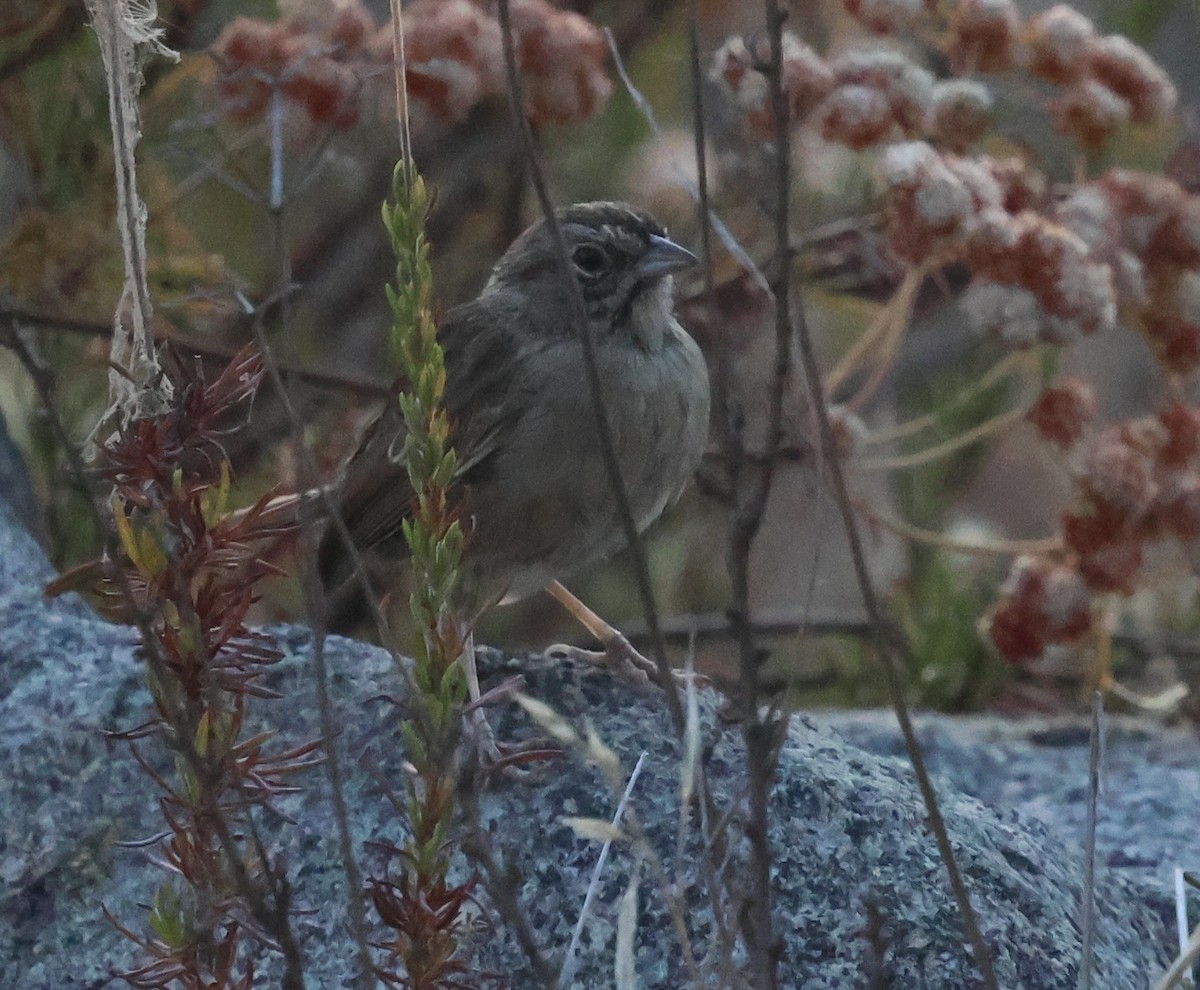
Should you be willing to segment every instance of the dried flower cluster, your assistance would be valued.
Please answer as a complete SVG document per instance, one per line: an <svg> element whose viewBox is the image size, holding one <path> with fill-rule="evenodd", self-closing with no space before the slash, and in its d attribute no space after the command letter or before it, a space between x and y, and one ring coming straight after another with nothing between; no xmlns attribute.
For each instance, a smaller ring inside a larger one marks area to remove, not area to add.
<svg viewBox="0 0 1200 990"><path fill-rule="evenodd" d="M1009 661L1017 663L1034 661L1043 657L1051 647L1071 646L1083 638L1093 627L1093 603L1091 595L1075 568L1043 558L1021 557L1016 561L1008 579L1001 590L1002 602L992 612L988 625L988 633L997 651Z"/></svg>
<svg viewBox="0 0 1200 990"><path fill-rule="evenodd" d="M1178 94L1164 71L1142 50L1122 36L1101 37L1087 17L1062 4L1024 22L1013 0L961 0L948 11L944 27L923 14L920 0L843 0L846 10L872 31L886 35L928 28L921 39L941 49L956 74L1019 72L1033 74L1061 89L1043 108L1061 131L1085 148L1098 148L1129 124L1163 124L1174 111ZM783 35L783 82L793 123L807 122L827 140L861 150L904 138L929 137L960 153L978 141L990 124L992 98L983 83L973 79L953 79L936 84L928 71L906 56L881 44L862 47L824 58L790 34ZM732 37L716 52L709 73L743 112L749 132L770 139L773 131L765 73L768 62L765 44Z"/></svg>
<svg viewBox="0 0 1200 990"><path fill-rule="evenodd" d="M1172 373L1185 374L1200 366L1200 199L1165 177L1114 169L1094 182L1079 186L1054 211L1058 220L1085 241L1092 256L1109 266L1121 311L1127 322L1142 332L1161 364Z"/></svg>
<svg viewBox="0 0 1200 990"><path fill-rule="evenodd" d="M1118 312L1146 337L1162 366L1172 373L1187 374L1200 365L1200 199L1168 178L1118 169L1074 188L1066 198L1056 202L1047 195L1039 175L1017 163L942 154L922 142L891 145L881 162L888 235L895 254L910 263L930 260L964 263L976 277L963 302L975 325L994 331L1016 347L1039 341L1058 344L1116 325Z"/></svg>
<svg viewBox="0 0 1200 990"><path fill-rule="evenodd" d="M990 635L999 652L1013 662L1038 658L1047 646L1072 642L1091 629L1090 602L1093 594L1133 594L1149 545L1175 545L1189 569L1200 575L1200 409L1174 403L1153 417L1114 424L1096 432L1088 428L1094 407L1090 391L1078 381L1066 380L1045 393L1030 416L1042 435L1069 452L1076 467L1077 494L1074 505L1063 515L1063 535L1068 554L1063 561L1021 559L1017 562L991 618Z"/></svg>
<svg viewBox="0 0 1200 990"><path fill-rule="evenodd" d="M1010 73L1036 77L1050 88L1039 109L1080 151L1094 152L1134 125L1163 126L1175 111L1177 91L1159 65L1124 36L1102 36L1088 18L1063 4L1026 18L1013 0L842 0L845 11L877 36L905 34L941 54L952 76L940 81L886 37L824 56L785 35L781 78L791 125L853 150L876 152L887 243L891 254L908 270L966 269L971 279L960 303L973 324L1019 349L1036 344L1062 345L1123 323L1140 331L1165 371L1182 376L1200 367L1200 199L1165 177L1115 170L1058 194L1032 164L976 153L992 126L993 96L982 74ZM1095 429L1096 399L1087 384L1067 378L1041 394L1028 417L1042 436L1062 450L1076 475L1078 498L1063 520L1064 557L1018 560L989 621L990 639L1011 660L1030 660L1079 641L1094 626L1094 595L1132 592L1149 542L1175 543L1195 571L1200 561L1200 414L1177 405L1153 419ZM764 42L732 37L715 53L709 75L739 112L744 135L771 142L779 138L769 98L770 60Z"/></svg>
<svg viewBox="0 0 1200 990"><path fill-rule="evenodd" d="M333 7L321 21L302 15L271 22L243 16L229 23L212 49L222 71L220 88L230 113L245 120L261 115L276 91L307 114L313 122L337 129L353 127L369 104L390 99L393 34L390 22L378 27L367 11L356 1ZM438 120L461 122L479 103L501 96L505 90L501 34L493 5L483 0L417 0L405 8L406 83L414 108ZM519 64L525 84L525 109L532 123L572 123L587 119L602 108L613 90L605 68L607 49L600 30L580 14L557 9L546 0L513 0L511 10Z"/></svg>
<svg viewBox="0 0 1200 990"><path fill-rule="evenodd" d="M1043 438L1064 450L1070 450L1081 438L1096 414L1096 396L1091 386L1077 378L1065 377L1055 385L1044 390L1028 414L1028 418Z"/></svg>
<svg viewBox="0 0 1200 990"><path fill-rule="evenodd" d="M908 262L962 262L976 276L963 305L979 327L994 331L1017 347L1039 341L1060 343L1116 324L1117 298L1111 266L1093 256L1085 240L1031 205L1048 208L1037 175L1012 162L1001 162L987 157L967 158L938 153L928 144L913 142L889 147L882 162L887 227L893 250Z"/></svg>
<svg viewBox="0 0 1200 990"><path fill-rule="evenodd" d="M221 69L220 88L228 112L237 119L254 119L264 113L275 92L302 109L313 122L337 129L348 129L358 121L361 110L361 94L366 68L366 43L375 31L374 22L365 11L352 5L334 10L329 20L319 25L306 18L290 18L273 22L250 17L235 18L222 32L211 50Z"/></svg>
<svg viewBox="0 0 1200 990"><path fill-rule="evenodd" d="M843 0L843 5L847 11L868 29L879 34L889 34L911 29L917 22L923 10L922 0Z"/></svg>
<svg viewBox="0 0 1200 990"><path fill-rule="evenodd" d="M926 121L933 106L934 79L928 71L899 53L885 49L855 50L827 60L786 32L782 38L782 78L791 121L814 120L825 138L860 150L892 139L924 133ZM749 131L761 137L773 137L774 125L768 99L769 87L765 73L768 56L764 40L751 42L737 37L727 40L714 55L709 77L723 87L744 115Z"/></svg>
<svg viewBox="0 0 1200 990"><path fill-rule="evenodd" d="M1098 148L1128 124L1155 124L1166 120L1176 107L1177 91L1163 70L1141 49L1122 36L1099 37L1090 21L1075 9L1061 4L1031 19L1026 35L1026 61L1030 73L1064 89L1048 108L1058 127L1085 148Z"/></svg>

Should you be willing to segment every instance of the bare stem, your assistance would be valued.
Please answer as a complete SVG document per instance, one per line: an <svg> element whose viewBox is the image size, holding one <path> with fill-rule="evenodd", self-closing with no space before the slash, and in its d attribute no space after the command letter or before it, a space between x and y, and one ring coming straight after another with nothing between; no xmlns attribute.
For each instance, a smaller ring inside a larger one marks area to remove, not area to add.
<svg viewBox="0 0 1200 990"><path fill-rule="evenodd" d="M358 986L363 990L372 990L378 983L369 948L366 917L362 896L364 885L350 830L343 771L336 742L338 731L332 714L325 649L326 627L326 600L317 575L311 533L315 531L314 505L311 499L299 499L299 581L313 633L311 671L317 697L325 770L330 783L333 812L338 835L338 846L347 887L347 905L350 932L359 959ZM292 281L291 255L286 238L286 199L283 194L283 147L279 127L273 127L271 149L272 190L268 211L275 256L280 321L285 330L290 324L289 288ZM273 357L260 308L254 322L254 334L268 374L288 419L301 492L320 488L316 466L306 442L303 423L291 400L291 388ZM281 120L282 111L279 88L273 89L272 120Z"/></svg>
<svg viewBox="0 0 1200 990"><path fill-rule="evenodd" d="M581 344L589 393L606 470L633 561L638 591L648 628L659 681L664 690L676 729L682 735L685 719L659 628L660 623L646 560L645 548L634 517L627 489L617 458L599 373L595 342L589 331L585 302L568 255L562 231L549 195L542 166L531 129L523 108L523 89L516 58L509 0L499 0L498 8L511 109L520 135L530 174L546 225L555 246L560 273L570 287L570 321Z"/></svg>

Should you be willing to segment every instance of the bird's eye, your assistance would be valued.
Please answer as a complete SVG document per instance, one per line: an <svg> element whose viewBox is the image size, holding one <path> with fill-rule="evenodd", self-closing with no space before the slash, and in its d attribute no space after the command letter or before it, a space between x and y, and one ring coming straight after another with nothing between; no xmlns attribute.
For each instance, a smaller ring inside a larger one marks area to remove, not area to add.
<svg viewBox="0 0 1200 990"><path fill-rule="evenodd" d="M572 252L572 261L581 274L589 276L595 276L601 273L608 267L609 261L607 254L603 249L595 245L586 244L578 247Z"/></svg>

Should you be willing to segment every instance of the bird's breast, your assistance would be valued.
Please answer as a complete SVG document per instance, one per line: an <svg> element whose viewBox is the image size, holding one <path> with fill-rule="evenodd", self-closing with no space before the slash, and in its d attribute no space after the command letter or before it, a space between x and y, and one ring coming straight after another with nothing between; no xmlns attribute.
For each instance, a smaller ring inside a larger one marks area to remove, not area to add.
<svg viewBox="0 0 1200 990"><path fill-rule="evenodd" d="M576 339L537 343L538 352L516 363L519 388L534 390L537 396L496 455L491 472L470 491L470 511L476 520L471 553L480 566L509 582L514 596L532 593L553 577L559 577L623 547L625 536L602 449L586 369ZM671 319L659 350L651 353L628 338L611 337L598 341L597 354L601 391L624 484L639 530L647 527L680 492L698 464L708 439L709 385L704 360L695 342Z"/></svg>

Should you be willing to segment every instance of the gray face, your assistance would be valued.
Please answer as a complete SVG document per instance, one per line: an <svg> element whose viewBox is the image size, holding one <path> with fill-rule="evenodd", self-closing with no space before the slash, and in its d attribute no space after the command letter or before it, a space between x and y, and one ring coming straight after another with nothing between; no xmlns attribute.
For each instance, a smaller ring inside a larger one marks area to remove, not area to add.
<svg viewBox="0 0 1200 990"><path fill-rule="evenodd" d="M591 323L616 333L629 332L636 307L644 297L654 296L670 273L691 266L696 258L668 239L662 226L647 213L619 203L592 203L571 207L560 212L558 217L569 256L581 288ZM551 305L560 305L565 294L554 243L544 224L538 224L523 233L497 265L488 287L523 287L545 297Z"/></svg>

